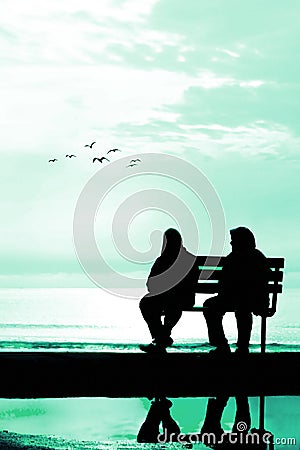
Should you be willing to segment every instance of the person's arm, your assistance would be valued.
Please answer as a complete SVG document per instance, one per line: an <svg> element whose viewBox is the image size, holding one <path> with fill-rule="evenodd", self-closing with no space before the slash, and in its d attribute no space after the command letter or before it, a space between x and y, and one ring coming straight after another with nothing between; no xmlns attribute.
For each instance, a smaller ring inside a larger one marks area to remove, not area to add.
<svg viewBox="0 0 300 450"><path fill-rule="evenodd" d="M194 295L197 290L198 283L200 272L199 266L197 261L198 260L194 261L192 266L191 268L182 281L179 282L179 287L182 291L188 293L186 294L193 293Z"/></svg>
<svg viewBox="0 0 300 450"><path fill-rule="evenodd" d="M192 307L195 305L195 301L197 290L200 273L199 265L198 264L197 259L194 263L192 268L189 273L188 278L188 285L186 291L185 306L188 307Z"/></svg>
<svg viewBox="0 0 300 450"><path fill-rule="evenodd" d="M254 278L253 282L255 283L255 290L256 294L253 306L253 314L258 315L264 315L269 307L269 304L268 281L271 269L269 267L268 261L266 257L258 250L257 259L255 265L255 271Z"/></svg>
<svg viewBox="0 0 300 450"><path fill-rule="evenodd" d="M161 272L160 258L157 258L152 267L149 274L146 284L147 288L149 293L153 291L154 291L156 285L155 276L159 275Z"/></svg>
<svg viewBox="0 0 300 450"><path fill-rule="evenodd" d="M230 264L231 258L231 254L229 254L229 255L225 257L223 261L223 265L219 275L218 289L218 293L224 293L224 292L226 289L226 284L227 286L229 281L228 279L230 275L230 270L231 262Z"/></svg>
<svg viewBox="0 0 300 450"><path fill-rule="evenodd" d="M193 292L195 292L198 285L199 278L200 274L200 271L199 266L197 260L196 260L193 266L192 271L192 288Z"/></svg>

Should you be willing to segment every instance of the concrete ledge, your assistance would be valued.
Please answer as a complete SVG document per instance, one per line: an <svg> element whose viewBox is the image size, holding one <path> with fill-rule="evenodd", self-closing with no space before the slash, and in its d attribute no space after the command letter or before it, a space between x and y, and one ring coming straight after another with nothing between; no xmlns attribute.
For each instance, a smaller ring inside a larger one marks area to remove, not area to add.
<svg viewBox="0 0 300 450"><path fill-rule="evenodd" d="M233 354L226 358L221 359L206 353L170 353L164 356L152 356L141 353L84 353L22 352L4 353L0 354L0 398L45 398L68 397L149 397L161 394L170 397L196 397L213 396L223 393L232 396L242 393L249 396L268 395L300 395L299 375L300 359L300 352L251 354L244 360Z"/></svg>

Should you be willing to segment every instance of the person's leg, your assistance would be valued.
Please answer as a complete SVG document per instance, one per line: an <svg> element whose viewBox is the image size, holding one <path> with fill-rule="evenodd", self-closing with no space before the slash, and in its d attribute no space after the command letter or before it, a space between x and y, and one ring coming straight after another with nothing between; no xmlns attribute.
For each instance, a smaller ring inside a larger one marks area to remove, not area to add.
<svg viewBox="0 0 300 450"><path fill-rule="evenodd" d="M236 397L236 410L235 421L233 426L232 433L241 432L247 433L250 429L251 425L251 418L248 397L244 395L241 395ZM239 426L243 423L243 429Z"/></svg>
<svg viewBox="0 0 300 450"><path fill-rule="evenodd" d="M158 295L154 296L145 295L141 300L139 305L142 315L148 326L151 335L153 339L157 339L161 337L164 333L163 325L162 320L162 315L164 307L163 297Z"/></svg>
<svg viewBox="0 0 300 450"><path fill-rule="evenodd" d="M175 292L175 291L170 294L165 295L164 305L165 303L164 312L164 330L165 340L167 345L171 345L173 341L171 337L171 333L173 328L179 321L182 315L183 310L184 306L188 301L192 305L195 295L191 296L193 298L186 298L185 292Z"/></svg>
<svg viewBox="0 0 300 450"><path fill-rule="evenodd" d="M182 315L182 309L179 304L178 306L177 304L172 305L169 301L165 307L164 313L165 313L163 329L164 336L163 337L163 341L165 341L167 345L170 345L173 341L171 337L171 333L173 328L178 322L180 319Z"/></svg>
<svg viewBox="0 0 300 450"><path fill-rule="evenodd" d="M163 433L166 438L167 441L172 441L172 437L176 439L176 436L180 434L180 428L176 421L175 421L171 415L170 411L171 405L172 407L172 402L166 398L161 398L160 400L162 421Z"/></svg>
<svg viewBox="0 0 300 450"><path fill-rule="evenodd" d="M201 430L201 434L208 433L213 433L217 436L220 437L224 432L221 425L221 421L223 412L228 402L229 397L224 395L225 396L219 396L215 398L209 398L208 400L205 418Z"/></svg>
<svg viewBox="0 0 300 450"><path fill-rule="evenodd" d="M223 317L225 313L224 309L223 300L220 296L210 298L205 301L203 305L205 309L203 313L207 324L209 341L211 345L221 348L228 347L228 342L225 336L222 324Z"/></svg>
<svg viewBox="0 0 300 450"><path fill-rule="evenodd" d="M155 399L151 404L151 406L146 418L139 431L137 437L137 443L156 443L158 439L160 433L159 429L162 418L160 403Z"/></svg>
<svg viewBox="0 0 300 450"><path fill-rule="evenodd" d="M248 352L249 348L249 345L251 334L253 318L252 317L252 313L248 311L238 310L235 313L237 324L238 334L238 338L237 345L238 351L247 352Z"/></svg>

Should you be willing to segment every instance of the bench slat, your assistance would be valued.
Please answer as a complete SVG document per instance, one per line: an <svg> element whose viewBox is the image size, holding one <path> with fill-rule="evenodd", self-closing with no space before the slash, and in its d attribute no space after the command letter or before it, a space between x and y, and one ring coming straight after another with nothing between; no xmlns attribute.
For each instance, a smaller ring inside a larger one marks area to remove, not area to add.
<svg viewBox="0 0 300 450"><path fill-rule="evenodd" d="M222 268L224 257L212 256L199 256L198 255L197 260L199 266L204 266L204 265L208 266L215 267L221 266Z"/></svg>
<svg viewBox="0 0 300 450"><path fill-rule="evenodd" d="M199 281L200 280L207 280L205 279L212 280L219 280L222 270L214 270L213 273L210 269L206 270L204 269L200 271ZM268 281L273 281L282 282L283 278L283 272L281 271L270 271L268 279Z"/></svg>
<svg viewBox="0 0 300 450"><path fill-rule="evenodd" d="M183 311L198 312L203 312L203 311L208 308L206 308L202 306L196 306L192 307L184 308ZM226 312L235 312L235 310L227 309ZM272 312L272 308L268 308L268 310L267 311L271 313Z"/></svg>
<svg viewBox="0 0 300 450"><path fill-rule="evenodd" d="M197 258L198 265L200 266L221 267L222 267L223 263L225 257L211 256L205 256L199 255ZM269 267L277 269L284 268L284 258L278 257L271 257L267 258L269 263Z"/></svg>
<svg viewBox="0 0 300 450"><path fill-rule="evenodd" d="M218 283L208 282L199 282L197 286L195 292L198 293L208 294L212 293L213 294L218 292ZM274 293L282 293L282 285L269 284L268 287L268 292L273 294Z"/></svg>
<svg viewBox="0 0 300 450"><path fill-rule="evenodd" d="M271 268L280 269L280 268L284 268L284 258L276 257L269 257L268 260L270 269Z"/></svg>

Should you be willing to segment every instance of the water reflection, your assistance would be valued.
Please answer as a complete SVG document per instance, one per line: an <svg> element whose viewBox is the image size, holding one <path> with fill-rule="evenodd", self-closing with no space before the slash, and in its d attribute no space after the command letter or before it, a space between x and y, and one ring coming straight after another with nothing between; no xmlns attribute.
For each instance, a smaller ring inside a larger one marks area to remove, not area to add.
<svg viewBox="0 0 300 450"><path fill-rule="evenodd" d="M202 443L205 446L211 448L226 448L242 449L247 448L263 450L274 449L273 439L273 435L262 428L259 429L251 428L251 417L248 397L244 395L235 396L236 408L235 415L231 432L224 432L221 422L223 413L229 400L229 396L222 395L214 398L209 398L207 403L205 417L202 427L198 433L185 434L181 433L180 424L175 421L171 414L171 410L173 403L165 397L155 397L152 401L147 415L137 435L137 442L142 443L158 443L163 444L168 442L179 443L183 444L187 448L192 448L194 444ZM261 419L260 424L265 422Z"/></svg>

